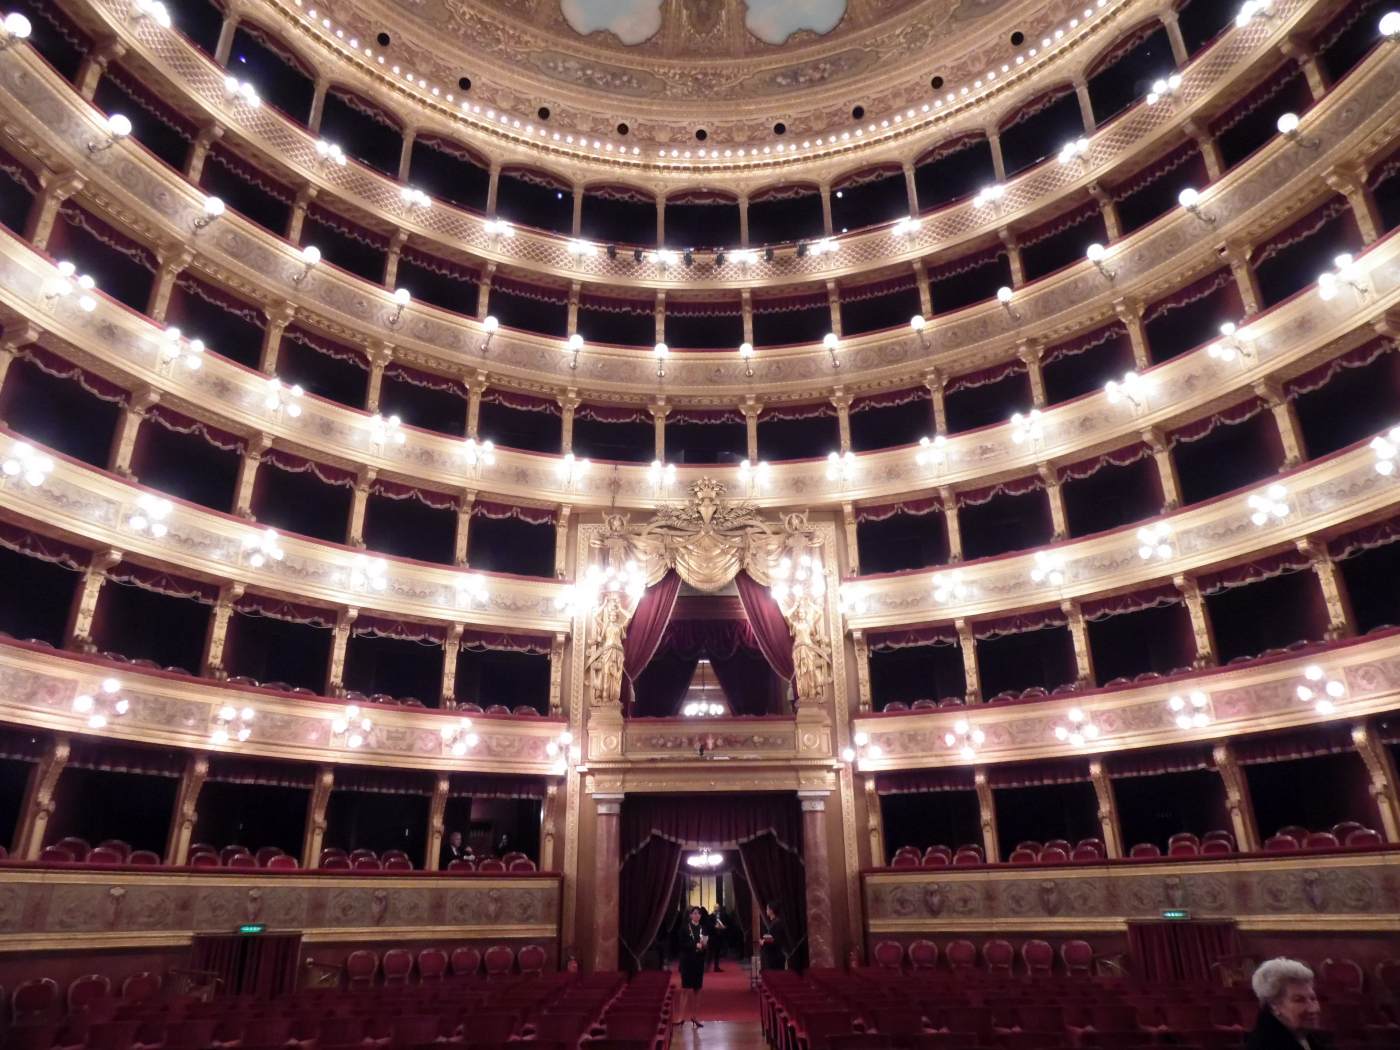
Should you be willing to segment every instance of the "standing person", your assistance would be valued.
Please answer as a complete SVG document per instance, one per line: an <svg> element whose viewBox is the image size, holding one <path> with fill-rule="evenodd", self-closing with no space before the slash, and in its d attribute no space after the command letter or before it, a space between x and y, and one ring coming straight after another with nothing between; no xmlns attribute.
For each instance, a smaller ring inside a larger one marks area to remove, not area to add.
<svg viewBox="0 0 1400 1050"><path fill-rule="evenodd" d="M449 833L440 851L439 870L446 871L453 860L464 859L470 857L470 850L464 846L462 832L454 830Z"/></svg>
<svg viewBox="0 0 1400 1050"><path fill-rule="evenodd" d="M678 937L678 955L681 980L681 997L677 1008L675 1025L681 1025L688 1019L697 1029L704 1023L696 1019L695 1014L703 983L709 939L702 921L704 912L696 905L689 910L687 922L683 924Z"/></svg>
<svg viewBox="0 0 1400 1050"><path fill-rule="evenodd" d="M710 943L709 955L713 965L713 971L717 973L721 972L720 961L724 943L728 940L729 929L724 920L724 911L723 907L717 907L710 917L709 931Z"/></svg>
<svg viewBox="0 0 1400 1050"><path fill-rule="evenodd" d="M1280 957L1263 962L1252 976L1252 986L1260 1004L1259 1018L1246 1043L1247 1050L1329 1050L1333 1045L1329 1037L1319 1031L1321 1020L1320 1006L1314 987L1314 974L1307 966L1296 960Z"/></svg>
<svg viewBox="0 0 1400 1050"><path fill-rule="evenodd" d="M763 970L781 970L786 968L789 949L787 929L777 908L772 902L765 904L763 930L760 942L761 946L761 966Z"/></svg>

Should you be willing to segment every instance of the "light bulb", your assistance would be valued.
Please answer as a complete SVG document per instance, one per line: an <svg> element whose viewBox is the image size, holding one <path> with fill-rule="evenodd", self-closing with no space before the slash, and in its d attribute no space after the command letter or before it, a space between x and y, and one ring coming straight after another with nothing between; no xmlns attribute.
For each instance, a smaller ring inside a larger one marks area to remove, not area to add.
<svg viewBox="0 0 1400 1050"><path fill-rule="evenodd" d="M1288 112L1281 115L1277 121L1277 130L1282 134L1286 136L1294 134L1298 129L1300 122L1299 116L1296 113Z"/></svg>
<svg viewBox="0 0 1400 1050"><path fill-rule="evenodd" d="M1012 301L1013 295L1013 290L1008 286L1000 286L997 291L997 298L1000 303L1004 304L1008 304Z"/></svg>
<svg viewBox="0 0 1400 1050"><path fill-rule="evenodd" d="M400 306L406 306L410 303L412 298L411 293L407 288L397 288L393 294L393 299L396 304Z"/></svg>
<svg viewBox="0 0 1400 1050"><path fill-rule="evenodd" d="M116 138L124 138L132 132L132 123L124 114L114 113L107 118L106 127L109 134Z"/></svg>
<svg viewBox="0 0 1400 1050"><path fill-rule="evenodd" d="M483 322L484 329L489 333L493 333L497 331L499 327L499 320L493 315L488 315Z"/></svg>
<svg viewBox="0 0 1400 1050"><path fill-rule="evenodd" d="M314 245L307 245L302 248L300 254L301 261L308 265L316 265L321 261L322 257L321 249Z"/></svg>

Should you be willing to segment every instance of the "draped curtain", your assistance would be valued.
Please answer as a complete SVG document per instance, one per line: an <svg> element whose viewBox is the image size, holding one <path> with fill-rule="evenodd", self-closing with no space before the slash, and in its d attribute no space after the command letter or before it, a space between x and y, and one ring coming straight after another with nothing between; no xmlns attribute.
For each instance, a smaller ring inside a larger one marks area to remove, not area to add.
<svg viewBox="0 0 1400 1050"><path fill-rule="evenodd" d="M632 688L637 678L653 659L672 615L682 580L674 570L670 570L642 596L628 626L624 642L624 692L628 694L623 697L624 710L630 706Z"/></svg>
<svg viewBox="0 0 1400 1050"><path fill-rule="evenodd" d="M782 679L791 680L794 673L792 642L786 621L768 589L757 582L745 571L740 571L735 578L738 594L759 649L774 672Z"/></svg>
<svg viewBox="0 0 1400 1050"><path fill-rule="evenodd" d="M683 849L680 843L652 835L640 850L625 859L620 874L620 890L619 941L629 957L624 963L631 970L640 969L642 957L653 944L672 897Z"/></svg>
<svg viewBox="0 0 1400 1050"><path fill-rule="evenodd" d="M742 619L678 619L671 622L665 630L656 654L635 683L637 701L633 712L637 715L663 717L675 715L693 677L699 660L707 657L717 680L729 701L732 713L739 715L764 715L781 713L784 689L782 681L776 677L759 648L750 625Z"/></svg>
<svg viewBox="0 0 1400 1050"><path fill-rule="evenodd" d="M762 907L772 903L787 928L788 969L802 969L806 954L805 870L799 858L785 848L774 834L766 834L738 844L745 874Z"/></svg>
<svg viewBox="0 0 1400 1050"><path fill-rule="evenodd" d="M222 934L196 934L193 939L191 969L213 974L219 979L221 994L253 996L259 998L270 998L291 992L296 987L302 935L298 933L256 935Z"/></svg>
<svg viewBox="0 0 1400 1050"><path fill-rule="evenodd" d="M1128 922L1129 951L1134 963L1134 975L1141 982L1187 982L1204 984L1212 980L1211 965L1219 959L1240 954L1240 942L1235 922Z"/></svg>

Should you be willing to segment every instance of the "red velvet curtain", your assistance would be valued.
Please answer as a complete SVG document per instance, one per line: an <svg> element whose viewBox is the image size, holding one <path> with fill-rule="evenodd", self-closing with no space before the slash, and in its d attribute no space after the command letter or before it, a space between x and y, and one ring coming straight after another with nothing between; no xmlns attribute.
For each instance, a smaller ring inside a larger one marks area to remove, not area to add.
<svg viewBox="0 0 1400 1050"><path fill-rule="evenodd" d="M636 970L641 968L641 959L654 942L672 896L683 850L681 843L652 835L641 849L629 855L623 862L620 875L619 941L626 954L622 962L627 969Z"/></svg>
<svg viewBox="0 0 1400 1050"><path fill-rule="evenodd" d="M191 969L215 975L221 983L220 988L224 994L237 994L243 938L232 934L197 934L193 937Z"/></svg>
<svg viewBox="0 0 1400 1050"><path fill-rule="evenodd" d="M678 619L668 624L653 659L636 679L633 713L646 718L676 716L700 658L708 658L715 677L727 697L732 714L757 716L781 713L786 686L770 667L758 645L753 630L745 620L717 619Z"/></svg>
<svg viewBox="0 0 1400 1050"><path fill-rule="evenodd" d="M801 859L770 833L738 844L745 874L761 908L773 904L787 930L786 949L789 953L789 969L802 969L807 954L806 927L805 873Z"/></svg>
<svg viewBox="0 0 1400 1050"><path fill-rule="evenodd" d="M665 651L657 654L633 683L634 696L630 714L637 717L671 717L680 713L681 702L685 696L698 664L699 655Z"/></svg>
<svg viewBox="0 0 1400 1050"><path fill-rule="evenodd" d="M668 571L657 583L649 588L640 600L628 626L624 643L624 672L629 680L634 681L655 655L673 613L681 582L679 575L674 571Z"/></svg>
<svg viewBox="0 0 1400 1050"><path fill-rule="evenodd" d="M290 993L296 989L302 937L300 933L252 935L244 938L246 957L243 970L240 993L261 998L272 998Z"/></svg>
<svg viewBox="0 0 1400 1050"><path fill-rule="evenodd" d="M1204 984L1211 980L1211 964L1221 958L1240 954L1240 942L1236 925L1232 922L1129 922L1128 927L1129 946L1136 980L1151 982L1186 982Z"/></svg>
<svg viewBox="0 0 1400 1050"><path fill-rule="evenodd" d="M738 594L760 650L775 673L782 679L791 680L794 670L791 638L786 621L767 588L762 586L742 570L735 578Z"/></svg>

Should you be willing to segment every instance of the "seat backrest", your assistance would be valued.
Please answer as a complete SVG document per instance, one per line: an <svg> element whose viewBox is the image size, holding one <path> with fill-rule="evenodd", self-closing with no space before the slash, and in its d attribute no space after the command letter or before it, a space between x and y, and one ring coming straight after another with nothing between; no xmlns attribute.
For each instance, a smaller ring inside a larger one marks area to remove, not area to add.
<svg viewBox="0 0 1400 1050"><path fill-rule="evenodd" d="M1046 841L1044 848L1058 848L1068 854L1072 848L1071 844L1068 840L1061 838L1057 838Z"/></svg>
<svg viewBox="0 0 1400 1050"><path fill-rule="evenodd" d="M1203 842L1207 841L1220 840L1227 841L1233 846L1235 840L1233 835L1230 831L1222 829L1215 829L1205 833L1202 839Z"/></svg>
<svg viewBox="0 0 1400 1050"><path fill-rule="evenodd" d="M107 998L111 993L111 981L106 976L98 974L88 974L75 979L69 986L67 997L69 1011L82 1010L97 1000Z"/></svg>
<svg viewBox="0 0 1400 1050"><path fill-rule="evenodd" d="M1038 856L1037 852L1023 846L1019 846L1013 850L1009 858L1009 863L1016 864L1027 864L1036 863Z"/></svg>
<svg viewBox="0 0 1400 1050"><path fill-rule="evenodd" d="M1349 832L1344 841L1346 846L1350 847L1371 846L1378 846L1383 844L1383 839L1377 831L1369 828L1362 827Z"/></svg>
<svg viewBox="0 0 1400 1050"><path fill-rule="evenodd" d="M227 866L232 857L249 852L245 846L237 845L225 845L219 852L221 863Z"/></svg>
<svg viewBox="0 0 1400 1050"><path fill-rule="evenodd" d="M508 867L514 861L520 859L527 859L527 855L519 851L509 851L500 858Z"/></svg>
<svg viewBox="0 0 1400 1050"><path fill-rule="evenodd" d="M1189 842L1199 846L1199 838L1193 832L1179 832L1169 836L1168 843L1169 847L1179 842Z"/></svg>
<svg viewBox="0 0 1400 1050"><path fill-rule="evenodd" d="M229 857L226 863L227 867L233 869L254 869L259 866L256 857L250 853L244 852L235 854Z"/></svg>
<svg viewBox="0 0 1400 1050"><path fill-rule="evenodd" d="M352 862L361 858L371 858L378 859L377 853L373 850L362 848L358 848L353 850L348 854L349 858Z"/></svg>
<svg viewBox="0 0 1400 1050"><path fill-rule="evenodd" d="M350 953L345 962L345 969L350 987L363 987L372 984L379 967L378 956L370 949L359 949Z"/></svg>
<svg viewBox="0 0 1400 1050"><path fill-rule="evenodd" d="M160 974L147 971L143 971L127 977L123 982L121 988L121 998L128 1003L139 1003L155 997L160 991L162 984L162 978Z"/></svg>
<svg viewBox="0 0 1400 1050"><path fill-rule="evenodd" d="M100 846L93 849L87 856L87 863L95 865L119 865L123 863L125 858L120 851L106 846Z"/></svg>
<svg viewBox="0 0 1400 1050"><path fill-rule="evenodd" d="M299 868L299 863L296 857L286 854L279 854L269 858L266 865L269 870L289 870Z"/></svg>
<svg viewBox="0 0 1400 1050"><path fill-rule="evenodd" d="M1044 846L1044 843L1034 840L1024 840L1016 844L1015 850L1028 850L1037 855Z"/></svg>
<svg viewBox="0 0 1400 1050"><path fill-rule="evenodd" d="M79 861L85 860L91 849L90 844L82 838L74 836L70 836L61 839L52 845L67 851L71 855L71 859Z"/></svg>
<svg viewBox="0 0 1400 1050"><path fill-rule="evenodd" d="M131 845L125 841L120 839L106 839L99 843L97 847L110 849L118 853L124 860L130 853L132 849Z"/></svg>
<svg viewBox="0 0 1400 1050"><path fill-rule="evenodd" d="M463 858L458 858L450 861L447 870L450 871L476 871L476 866L475 861Z"/></svg>
<svg viewBox="0 0 1400 1050"><path fill-rule="evenodd" d="M479 872L490 873L502 873L506 871L506 867L501 860L494 858L488 858L479 862L477 869Z"/></svg>
<svg viewBox="0 0 1400 1050"><path fill-rule="evenodd" d="M1303 844L1304 849L1317 849L1336 848L1339 844L1337 837L1329 831L1309 832Z"/></svg>
<svg viewBox="0 0 1400 1050"><path fill-rule="evenodd" d="M43 847L39 859L42 863L69 863L74 862L76 856L67 849L57 845Z"/></svg>
<svg viewBox="0 0 1400 1050"><path fill-rule="evenodd" d="M1299 841L1292 836L1279 833L1265 840L1263 847L1265 851L1274 852L1290 852L1299 850Z"/></svg>
<svg viewBox="0 0 1400 1050"><path fill-rule="evenodd" d="M398 849L391 849L383 851L380 857L381 861L387 862L391 859L397 858L408 859L408 855L405 851Z"/></svg>
<svg viewBox="0 0 1400 1050"><path fill-rule="evenodd" d="M907 853L897 853L893 859L890 866L893 868L916 868L921 866L921 858L916 854L912 855Z"/></svg>
<svg viewBox="0 0 1400 1050"><path fill-rule="evenodd" d="M977 951L973 942L965 939L960 939L950 942L944 952L950 968L954 970L966 970L975 966L977 958Z"/></svg>
<svg viewBox="0 0 1400 1050"><path fill-rule="evenodd" d="M441 980L446 972L449 960L446 952L438 948L424 948L418 953L417 966L420 980Z"/></svg>
<svg viewBox="0 0 1400 1050"><path fill-rule="evenodd" d="M1336 823L1330 830L1337 837L1339 841L1345 842L1347 836L1350 832L1361 829L1365 826L1359 822L1352 820L1347 820Z"/></svg>
<svg viewBox="0 0 1400 1050"><path fill-rule="evenodd" d="M219 867L219 859L218 854L212 851L199 851L191 854L188 861L189 866L194 867Z"/></svg>
<svg viewBox="0 0 1400 1050"><path fill-rule="evenodd" d="M159 866L161 863L161 857L152 850L147 850L141 849L132 851L127 859L127 863L134 866Z"/></svg>
<svg viewBox="0 0 1400 1050"><path fill-rule="evenodd" d="M352 864L353 869L358 871L367 870L382 870L382 865L378 858L373 856L362 856L355 859Z"/></svg>
<svg viewBox="0 0 1400 1050"><path fill-rule="evenodd" d="M1053 967L1054 953L1050 944L1046 941L1039 939L1031 939L1023 943L1021 951L1022 959L1029 974L1033 977L1045 977L1050 975Z"/></svg>
<svg viewBox="0 0 1400 1050"><path fill-rule="evenodd" d="M919 939L910 943L908 950L909 960L913 970L931 970L936 967L939 953L935 942L925 939Z"/></svg>
<svg viewBox="0 0 1400 1050"><path fill-rule="evenodd" d="M948 847L944 845L933 845L926 848L923 853L923 862L928 865L931 857L939 856L944 858L944 863L950 862L952 855L952 850Z"/></svg>
<svg viewBox="0 0 1400 1050"><path fill-rule="evenodd" d="M60 1003L58 983L51 978L40 978L23 981L15 989L11 999L12 1017L16 1024L54 1019Z"/></svg>
<svg viewBox="0 0 1400 1050"><path fill-rule="evenodd" d="M263 846L258 849L255 854L256 859L259 866L267 866L269 862L272 858L283 854L284 852L280 847L274 846Z"/></svg>
<svg viewBox="0 0 1400 1050"><path fill-rule="evenodd" d="M406 982L412 970L413 964L413 956L407 949L395 948L385 952L381 964L385 984L401 984Z"/></svg>
<svg viewBox="0 0 1400 1050"><path fill-rule="evenodd" d="M1003 939L992 939L984 943L983 950L983 959L987 971L994 974L1009 975L1014 959L1014 951L1010 943Z"/></svg>
<svg viewBox="0 0 1400 1050"><path fill-rule="evenodd" d="M1089 843L1081 843L1076 845L1071 855L1070 860L1077 862L1095 861L1104 859L1102 850L1099 846Z"/></svg>
<svg viewBox="0 0 1400 1050"><path fill-rule="evenodd" d="M1329 991L1341 993L1361 994L1363 986L1363 971L1359 964L1350 959L1333 959L1329 957L1324 960L1320 968L1319 975L1321 985Z"/></svg>
<svg viewBox="0 0 1400 1050"><path fill-rule="evenodd" d="M487 949L483 959L487 976L501 976L509 973L515 961L514 951L510 947L503 945L494 945Z"/></svg>
<svg viewBox="0 0 1400 1050"><path fill-rule="evenodd" d="M1041 863L1065 863L1070 859L1067 850L1058 845L1052 844L1047 844L1040 854L1039 859Z"/></svg>
<svg viewBox="0 0 1400 1050"><path fill-rule="evenodd" d="M413 870L413 866L410 860L404 856L397 856L386 859L383 863L384 870L393 871L409 871Z"/></svg>
<svg viewBox="0 0 1400 1050"><path fill-rule="evenodd" d="M347 857L339 855L334 855L321 859L320 868L324 870L350 870L352 867L351 863Z"/></svg>
<svg viewBox="0 0 1400 1050"><path fill-rule="evenodd" d="M1200 854L1200 848L1196 841L1184 839L1169 843L1168 856L1195 856Z"/></svg>
<svg viewBox="0 0 1400 1050"><path fill-rule="evenodd" d="M528 944L520 948L517 958L518 966L521 974L537 976L542 973L547 961L547 954L543 948L538 945Z"/></svg>
<svg viewBox="0 0 1400 1050"><path fill-rule="evenodd" d="M1203 855L1216 855L1229 854L1233 852L1233 848L1231 843L1221 839L1208 839L1202 842L1199 852Z"/></svg>
<svg viewBox="0 0 1400 1050"><path fill-rule="evenodd" d="M873 960L879 968L897 971L901 969L904 961L904 947L896 941L882 940L875 945L873 951Z"/></svg>
<svg viewBox="0 0 1400 1050"><path fill-rule="evenodd" d="M1132 846L1129 854L1130 858L1147 858L1160 857L1161 853L1160 849L1155 843L1139 843Z"/></svg>
<svg viewBox="0 0 1400 1050"><path fill-rule="evenodd" d="M952 860L952 855L951 851L947 851L945 846L941 851L937 852L930 851L925 853L922 862L922 867L946 867L950 865Z"/></svg>
<svg viewBox="0 0 1400 1050"><path fill-rule="evenodd" d="M477 973L481 966L481 953L478 949L468 946L459 946L450 952L450 964L453 977L471 976Z"/></svg>
<svg viewBox="0 0 1400 1050"><path fill-rule="evenodd" d="M1074 976L1091 976L1093 953L1091 945L1086 941L1078 939L1071 939L1062 943L1060 953L1067 974Z"/></svg>
<svg viewBox="0 0 1400 1050"><path fill-rule="evenodd" d="M953 866L973 866L982 864L982 855L976 851L964 847L960 847L955 854L953 860Z"/></svg>
<svg viewBox="0 0 1400 1050"><path fill-rule="evenodd" d="M508 866L508 870L513 873L526 873L536 871L536 866L533 860L527 857L520 857L509 862Z"/></svg>

